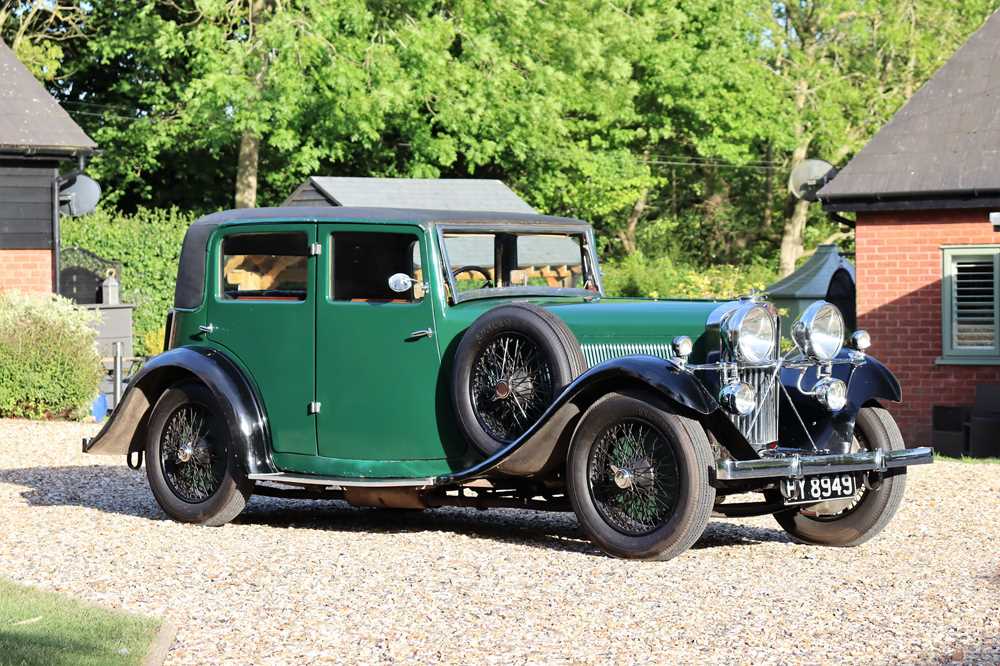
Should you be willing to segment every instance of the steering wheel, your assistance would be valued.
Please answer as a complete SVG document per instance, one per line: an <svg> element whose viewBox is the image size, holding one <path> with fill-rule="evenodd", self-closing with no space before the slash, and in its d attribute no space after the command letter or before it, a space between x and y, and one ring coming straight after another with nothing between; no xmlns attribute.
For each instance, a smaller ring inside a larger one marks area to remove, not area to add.
<svg viewBox="0 0 1000 666"><path fill-rule="evenodd" d="M488 273L483 268L472 265L468 265L452 270L452 276L457 278L458 275L464 273L478 273L486 279L479 289L493 287L493 282Z"/></svg>

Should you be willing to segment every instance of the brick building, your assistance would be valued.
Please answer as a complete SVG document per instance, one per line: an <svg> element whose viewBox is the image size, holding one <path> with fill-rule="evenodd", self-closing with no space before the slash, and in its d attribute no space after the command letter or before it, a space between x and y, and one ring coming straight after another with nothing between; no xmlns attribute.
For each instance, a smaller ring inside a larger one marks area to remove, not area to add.
<svg viewBox="0 0 1000 666"><path fill-rule="evenodd" d="M989 215L1000 210L1000 64L1000 13L996 13L818 194L827 211L856 213L857 323L873 335L872 353L885 361L902 382L904 403L891 407L911 445L931 443L933 407L973 404L978 385L1000 384L1000 239Z"/></svg>
<svg viewBox="0 0 1000 666"><path fill-rule="evenodd" d="M60 166L68 160L78 160L94 152L96 145L74 122L66 112L4 44L0 41L0 289L42 292L54 291L57 283Z"/></svg>

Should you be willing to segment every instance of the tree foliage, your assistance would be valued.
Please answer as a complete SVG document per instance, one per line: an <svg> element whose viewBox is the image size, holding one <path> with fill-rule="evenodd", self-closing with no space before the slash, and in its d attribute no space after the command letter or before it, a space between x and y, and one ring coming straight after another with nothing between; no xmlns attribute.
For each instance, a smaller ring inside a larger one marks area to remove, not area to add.
<svg viewBox="0 0 1000 666"><path fill-rule="evenodd" d="M256 201L263 206L280 203L309 175L500 178L542 212L579 216L596 223L606 257L672 255L692 264L764 262L788 270L810 244L847 235L817 210L790 200L784 185L791 167L809 155L843 164L997 7L998 0L795 0L392 0L347 0L335 3L298 0L89 0L85 3L47 3L77 9L87 39L64 39L65 29L36 22L31 45L59 38L52 89L103 148L89 169L105 185L106 202L124 209L177 206L197 213L230 206L252 173L246 156L254 155ZM26 14L7 13L3 35Z"/></svg>

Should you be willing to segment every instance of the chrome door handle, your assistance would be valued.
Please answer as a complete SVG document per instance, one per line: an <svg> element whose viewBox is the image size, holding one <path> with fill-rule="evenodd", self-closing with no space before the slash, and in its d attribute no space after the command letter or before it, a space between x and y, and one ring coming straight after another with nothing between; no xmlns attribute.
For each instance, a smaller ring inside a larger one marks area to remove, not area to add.
<svg viewBox="0 0 1000 666"><path fill-rule="evenodd" d="M199 332L206 334L212 334L216 329L214 325L210 323L206 325L199 325Z"/></svg>
<svg viewBox="0 0 1000 666"><path fill-rule="evenodd" d="M428 338L433 336L433 330L429 328L413 331L409 334L408 339L416 339L424 337L428 337Z"/></svg>

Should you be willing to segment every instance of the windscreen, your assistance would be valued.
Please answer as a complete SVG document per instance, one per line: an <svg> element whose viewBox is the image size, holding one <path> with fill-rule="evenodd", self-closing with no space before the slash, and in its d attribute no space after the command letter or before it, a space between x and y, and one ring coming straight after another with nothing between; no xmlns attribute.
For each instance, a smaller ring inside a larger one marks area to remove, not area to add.
<svg viewBox="0 0 1000 666"><path fill-rule="evenodd" d="M455 301L466 298L496 296L500 290L526 294L535 293L549 295L597 290L597 282L592 276L585 235L576 233L517 233L448 231L443 234L444 249L447 259L450 282L455 292Z"/></svg>

